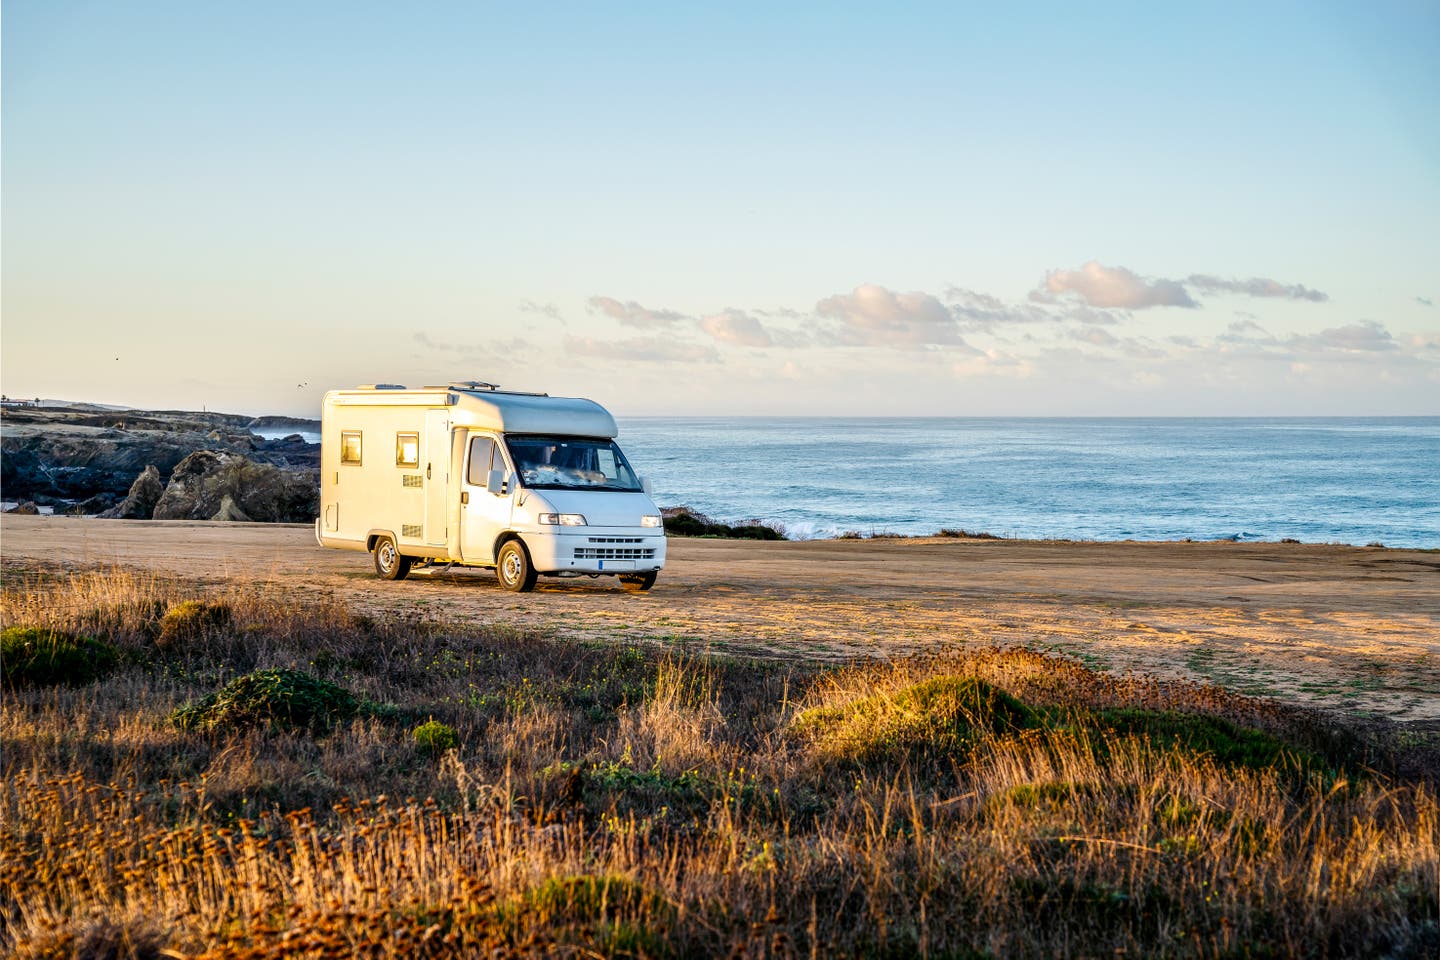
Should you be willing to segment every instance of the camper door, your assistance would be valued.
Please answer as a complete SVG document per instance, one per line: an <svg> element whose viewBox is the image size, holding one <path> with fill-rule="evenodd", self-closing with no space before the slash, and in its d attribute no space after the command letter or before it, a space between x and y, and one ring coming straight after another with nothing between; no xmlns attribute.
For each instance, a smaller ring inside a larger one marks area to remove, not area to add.
<svg viewBox="0 0 1440 960"><path fill-rule="evenodd" d="M507 488L497 494L490 493L487 486L491 470L499 470L509 476L504 451L492 437L472 435L466 460L466 470L462 487L462 521L461 554L466 563L493 563L495 542L499 535L511 525L512 491Z"/></svg>
<svg viewBox="0 0 1440 960"><path fill-rule="evenodd" d="M428 410L426 414L425 437L426 460L424 477L425 495L425 540L428 545L443 546L447 539L447 519L446 500L450 459L450 440L448 412L444 410Z"/></svg>

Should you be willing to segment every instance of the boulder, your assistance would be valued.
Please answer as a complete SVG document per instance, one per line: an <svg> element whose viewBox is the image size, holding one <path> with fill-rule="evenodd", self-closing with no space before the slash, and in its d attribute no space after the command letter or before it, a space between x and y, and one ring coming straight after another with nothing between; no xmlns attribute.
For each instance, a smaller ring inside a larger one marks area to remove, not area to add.
<svg viewBox="0 0 1440 960"><path fill-rule="evenodd" d="M101 493L74 504L67 509L65 513L76 516L88 516L99 515L111 508L115 505L114 497Z"/></svg>
<svg viewBox="0 0 1440 960"><path fill-rule="evenodd" d="M246 520L265 522L309 522L318 512L318 476L308 470L294 470L256 462L239 455L200 449L188 456L177 465L154 511L153 519Z"/></svg>
<svg viewBox="0 0 1440 960"><path fill-rule="evenodd" d="M150 519L164 491L164 487L157 467L152 464L146 466L131 485L127 494L123 501L99 515L104 518L133 519Z"/></svg>
<svg viewBox="0 0 1440 960"><path fill-rule="evenodd" d="M248 522L252 519L238 507L230 494L225 494L222 499L220 507L210 519L214 521L229 521Z"/></svg>
<svg viewBox="0 0 1440 960"><path fill-rule="evenodd" d="M21 503L5 512L12 514L29 515L39 515L40 511L36 503L32 501L25 501Z"/></svg>

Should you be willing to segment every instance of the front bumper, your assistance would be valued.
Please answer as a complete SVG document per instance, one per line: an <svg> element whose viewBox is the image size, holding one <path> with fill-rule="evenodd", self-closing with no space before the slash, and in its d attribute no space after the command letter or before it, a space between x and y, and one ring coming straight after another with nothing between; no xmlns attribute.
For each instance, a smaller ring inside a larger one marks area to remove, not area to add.
<svg viewBox="0 0 1440 960"><path fill-rule="evenodd" d="M666 537L652 528L620 528L588 527L575 532L522 534L535 569L542 573L622 573L656 571L663 568L666 556Z"/></svg>

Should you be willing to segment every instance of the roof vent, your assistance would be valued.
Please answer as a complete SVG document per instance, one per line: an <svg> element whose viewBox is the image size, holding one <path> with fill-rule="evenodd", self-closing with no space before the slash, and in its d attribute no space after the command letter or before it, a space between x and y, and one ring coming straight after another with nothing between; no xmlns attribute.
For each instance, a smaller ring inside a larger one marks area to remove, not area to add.
<svg viewBox="0 0 1440 960"><path fill-rule="evenodd" d="M478 391L483 390L494 391L499 389L497 384L481 381L472 381L453 381L448 384L449 388L453 389L471 391Z"/></svg>
<svg viewBox="0 0 1440 960"><path fill-rule="evenodd" d="M404 385L383 383L377 384L361 384L356 388L362 390L403 390L407 389Z"/></svg>

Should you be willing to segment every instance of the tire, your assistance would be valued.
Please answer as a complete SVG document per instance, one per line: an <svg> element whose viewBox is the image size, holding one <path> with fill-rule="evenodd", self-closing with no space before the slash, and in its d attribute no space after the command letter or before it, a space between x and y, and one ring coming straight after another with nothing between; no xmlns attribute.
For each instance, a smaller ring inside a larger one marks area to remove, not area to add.
<svg viewBox="0 0 1440 960"><path fill-rule="evenodd" d="M644 573L620 576L619 579L626 589L635 592L642 592L650 590L654 585L658 576L658 571L652 570Z"/></svg>
<svg viewBox="0 0 1440 960"><path fill-rule="evenodd" d="M381 579L395 581L405 579L411 569L412 558L400 554L393 540L388 537L381 537L376 541L373 552L374 564L377 576Z"/></svg>
<svg viewBox="0 0 1440 960"><path fill-rule="evenodd" d="M537 579L537 575L524 544L518 540L509 540L502 546L496 561L496 570L497 580L503 588L512 592L528 592L534 589Z"/></svg>

